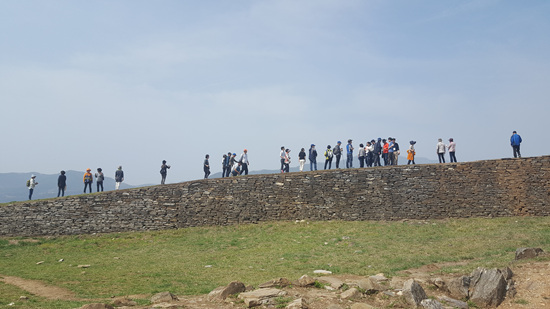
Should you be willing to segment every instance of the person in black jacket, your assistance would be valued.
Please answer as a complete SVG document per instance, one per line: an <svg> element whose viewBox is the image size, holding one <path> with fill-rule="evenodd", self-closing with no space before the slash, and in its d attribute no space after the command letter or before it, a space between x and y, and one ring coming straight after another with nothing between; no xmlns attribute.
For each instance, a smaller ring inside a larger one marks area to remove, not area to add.
<svg viewBox="0 0 550 309"><path fill-rule="evenodd" d="M382 152L381 138L378 138L377 142L374 145L374 166L381 166L380 157L380 156ZM371 141L374 142L374 141L375 140Z"/></svg>
<svg viewBox="0 0 550 309"><path fill-rule="evenodd" d="M61 195L63 198L66 185L66 180L65 171L62 170L58 178L58 193L57 197L59 197Z"/></svg>

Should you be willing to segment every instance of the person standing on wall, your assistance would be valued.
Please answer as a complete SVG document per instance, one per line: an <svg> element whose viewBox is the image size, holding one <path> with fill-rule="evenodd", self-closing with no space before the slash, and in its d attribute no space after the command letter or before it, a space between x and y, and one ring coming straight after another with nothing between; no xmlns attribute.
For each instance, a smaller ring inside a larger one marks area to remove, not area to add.
<svg viewBox="0 0 550 309"><path fill-rule="evenodd" d="M336 156L336 167L338 170L342 153L341 142L342 141L338 141L336 146L334 146L333 151L333 155Z"/></svg>
<svg viewBox="0 0 550 309"><path fill-rule="evenodd" d="M384 162L384 166L387 166L389 163L389 144L386 139L383 139L382 142L383 146L382 157Z"/></svg>
<svg viewBox="0 0 550 309"><path fill-rule="evenodd" d="M280 167L281 173L284 173L284 169L285 155L285 147L283 146L282 145L280 153L280 157L281 169Z"/></svg>
<svg viewBox="0 0 550 309"><path fill-rule="evenodd" d="M101 188L101 192L105 191L104 190L103 184L104 180L104 175L102 172L102 168L97 168L97 173L95 173L96 182L97 192L100 192L100 186Z"/></svg>
<svg viewBox="0 0 550 309"><path fill-rule="evenodd" d="M86 172L83 177L84 187L84 193L86 193L86 188L89 187L89 193L92 193L92 189L93 177L91 173L91 169L89 167L86 171Z"/></svg>
<svg viewBox="0 0 550 309"><path fill-rule="evenodd" d="M160 171L161 177L161 183L162 185L165 184L165 180L167 175L167 169L170 169L170 165L168 165L166 164L166 160L163 160L162 163Z"/></svg>
<svg viewBox="0 0 550 309"><path fill-rule="evenodd" d="M317 156L317 152L314 144L311 144L311 146L309 150L310 171L311 171L315 170L313 169L314 167L316 171L317 169L317 162L316 160Z"/></svg>
<svg viewBox="0 0 550 309"><path fill-rule="evenodd" d="M374 145L374 150L373 154L374 160L374 166L381 166L380 157L382 150L381 138L378 138L377 142Z"/></svg>
<svg viewBox="0 0 550 309"><path fill-rule="evenodd" d="M347 146L346 144L347 157L346 164L346 168L352 168L353 166L353 152L354 148L352 145L352 139L349 139L348 142Z"/></svg>
<svg viewBox="0 0 550 309"><path fill-rule="evenodd" d="M301 148L301 151L299 153L299 160L300 172L302 172L303 171L306 160L306 156L305 149L303 148Z"/></svg>
<svg viewBox="0 0 550 309"><path fill-rule="evenodd" d="M397 144L396 138L392 138L393 146L393 150L394 158L393 165L398 165L398 161L400 153L400 148L398 142Z"/></svg>
<svg viewBox="0 0 550 309"><path fill-rule="evenodd" d="M388 137L388 161L389 165L394 165L394 150L393 143L394 145L393 139L392 137Z"/></svg>
<svg viewBox="0 0 550 309"><path fill-rule="evenodd" d="M360 144L359 147L360 147L358 151L358 158L360 166L360 168L363 168L364 166L366 156L366 152L365 148L363 144Z"/></svg>
<svg viewBox="0 0 550 309"><path fill-rule="evenodd" d="M225 154L223 154L222 161L222 178L224 178L226 173L228 161L227 160L227 155Z"/></svg>
<svg viewBox="0 0 550 309"><path fill-rule="evenodd" d="M116 184L115 185L115 189L118 190L120 186L120 185L124 180L124 173L122 170L122 166L119 166L116 172L115 173L115 180ZM163 164L166 162L164 161L162 162L164 162Z"/></svg>
<svg viewBox="0 0 550 309"><path fill-rule="evenodd" d="M456 164L457 160L455 155L455 151L456 145L453 138L450 138L449 141L449 145L447 145L447 147L450 157L450 163L455 162Z"/></svg>
<svg viewBox="0 0 550 309"><path fill-rule="evenodd" d="M227 156L225 159L226 170L225 171L225 177L229 177L231 172L231 166L232 168L231 161L231 152L229 152L228 151Z"/></svg>
<svg viewBox="0 0 550 309"><path fill-rule="evenodd" d="M438 143L436 147L436 151L439 159L439 163L445 163L445 159L444 156L446 149L445 145L443 143L441 138L439 138L438 141Z"/></svg>
<svg viewBox="0 0 550 309"><path fill-rule="evenodd" d="M242 164L241 168L242 168L241 174L249 175L248 174L248 168L249 162L248 160L247 149L244 149L242 154L241 155L239 160Z"/></svg>
<svg viewBox="0 0 550 309"><path fill-rule="evenodd" d="M291 162L290 153L291 150L290 149L286 149L285 152L285 156L284 171L285 173L289 173L290 165Z"/></svg>
<svg viewBox="0 0 550 309"><path fill-rule="evenodd" d="M518 158L517 157L521 158L520 147L522 140L521 136L515 131L513 131L513 133L510 139L511 145L513 149L513 152L514 158Z"/></svg>
<svg viewBox="0 0 550 309"><path fill-rule="evenodd" d="M374 140L369 141L371 142L367 142L365 149L365 162L367 167L372 167L374 163L375 159L375 145Z"/></svg>
<svg viewBox="0 0 550 309"><path fill-rule="evenodd" d="M39 183L35 181L36 176L32 174L30 180L27 181L27 186L29 189L29 201L30 199L31 201L35 186Z"/></svg>
<svg viewBox="0 0 550 309"><path fill-rule="evenodd" d="M60 194L63 198L65 190L66 186L66 180L65 171L62 170L58 178L58 193L57 197L60 197Z"/></svg>
<svg viewBox="0 0 550 309"><path fill-rule="evenodd" d="M205 174L204 179L207 179L210 174L209 157L208 153L207 155L206 153L205 159L203 165L204 172Z"/></svg>
<svg viewBox="0 0 550 309"><path fill-rule="evenodd" d="M333 152L330 145L327 145L327 148L324 154L325 158L325 162L324 167L325 171L327 169L327 165L328 163L328 168L330 171L333 158Z"/></svg>
<svg viewBox="0 0 550 309"><path fill-rule="evenodd" d="M413 166L415 163L414 158L416 153L415 150L414 146L416 143L416 141L410 141L410 145L408 150L407 151L407 157L408 161L407 165L411 164L412 162Z"/></svg>

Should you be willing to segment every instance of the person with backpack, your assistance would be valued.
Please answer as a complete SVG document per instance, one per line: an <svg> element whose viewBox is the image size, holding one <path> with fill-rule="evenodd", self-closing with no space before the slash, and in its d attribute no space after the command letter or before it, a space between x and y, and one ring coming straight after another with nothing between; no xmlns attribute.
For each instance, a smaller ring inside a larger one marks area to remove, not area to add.
<svg viewBox="0 0 550 309"><path fill-rule="evenodd" d="M60 193L63 198L64 194L66 187L66 180L65 171L62 170L58 178L58 193L57 197L61 196L60 195Z"/></svg>
<svg viewBox="0 0 550 309"><path fill-rule="evenodd" d="M336 167L338 170L342 152L342 148L340 147L341 143L341 141L339 141L338 140L337 145L334 146L333 151L333 155L336 156Z"/></svg>
<svg viewBox="0 0 550 309"><path fill-rule="evenodd" d="M327 168L327 163L328 165L328 169L331 169L331 166L333 158L333 152L330 145L327 145L327 148L324 154L325 158L325 162L324 167L325 171Z"/></svg>
<svg viewBox="0 0 550 309"><path fill-rule="evenodd" d="M34 175L32 175L30 179L30 180L27 181L27 186L29 189L29 201L30 199L31 201L35 186L39 183L35 181L36 176Z"/></svg>
<svg viewBox="0 0 550 309"><path fill-rule="evenodd" d="M89 193L92 193L92 189L93 177L91 173L91 169L89 167L86 171L86 172L83 177L84 187L84 193L86 193L86 188L89 187Z"/></svg>
<svg viewBox="0 0 550 309"><path fill-rule="evenodd" d="M207 179L210 174L209 157L208 153L207 155L206 153L205 159L203 165L204 172L205 174L204 179Z"/></svg>
<svg viewBox="0 0 550 309"><path fill-rule="evenodd" d="M120 186L120 185L124 180L124 173L122 170L122 166L119 166L116 172L115 173L115 183L116 181L115 189L118 190Z"/></svg>
<svg viewBox="0 0 550 309"><path fill-rule="evenodd" d="M97 192L100 192L100 188L101 188L101 192L105 191L104 190L103 181L104 183L104 175L102 172L102 168L98 168L97 171L97 173L95 173L96 182Z"/></svg>
<svg viewBox="0 0 550 309"><path fill-rule="evenodd" d="M299 160L300 172L302 172L306 161L306 156L305 149L303 148L301 148L301 151L299 153Z"/></svg>
<svg viewBox="0 0 550 309"><path fill-rule="evenodd" d="M312 172L314 167L316 171L317 169L317 163L316 159L317 157L317 152L314 144L311 144L311 146L309 150L310 169Z"/></svg>
<svg viewBox="0 0 550 309"><path fill-rule="evenodd" d="M166 160L163 160L162 163L160 171L161 177L161 184L163 185L165 184L165 180L167 175L167 169L170 169L170 165L168 165L166 164Z"/></svg>

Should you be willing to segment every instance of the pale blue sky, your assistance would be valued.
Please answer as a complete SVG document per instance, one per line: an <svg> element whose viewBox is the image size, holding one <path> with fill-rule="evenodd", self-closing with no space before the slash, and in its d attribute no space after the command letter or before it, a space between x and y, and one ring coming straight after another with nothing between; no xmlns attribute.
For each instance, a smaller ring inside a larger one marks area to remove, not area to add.
<svg viewBox="0 0 550 309"><path fill-rule="evenodd" d="M394 136L405 149L409 140L416 140L418 156L434 159L437 138L455 137L458 161L511 157L509 138L514 129L523 137L523 156L550 154L546 125L550 107L550 1L344 1L340 0L268 1L0 1L0 127L4 146L0 172L36 172L45 173L101 167L109 174L122 164L130 184L158 183L160 163L165 158L172 167L168 175L168 183L201 178L204 154L210 153L213 174L221 170L221 154L248 148L252 170L279 168L279 149L283 145L291 149L295 159L300 148L315 143L320 150L341 140L354 139L356 146L372 138Z"/></svg>

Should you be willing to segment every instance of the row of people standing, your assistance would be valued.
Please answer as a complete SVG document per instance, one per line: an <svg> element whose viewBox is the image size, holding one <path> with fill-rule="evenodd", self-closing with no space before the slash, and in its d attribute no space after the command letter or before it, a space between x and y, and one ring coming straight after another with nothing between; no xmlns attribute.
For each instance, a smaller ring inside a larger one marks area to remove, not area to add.
<svg viewBox="0 0 550 309"><path fill-rule="evenodd" d="M92 184L95 176L97 192L103 192L104 188L103 184L105 177L102 171L102 168L97 168L97 172L93 176L89 167L83 177L84 189L83 193L86 193L87 188L89 188L89 193L92 193ZM64 192L66 185L66 179L65 172L61 170L61 174L58 178L58 196L64 196ZM115 172L115 189L118 190L120 186L124 179L124 173L122 170L122 166L119 166Z"/></svg>
<svg viewBox="0 0 550 309"><path fill-rule="evenodd" d="M456 144L453 138L449 138L449 144L447 145L444 144L442 138L439 138L436 147L436 152L438 156L439 162L440 163L445 163L445 156L446 150L448 150L450 158L450 162L457 162L456 155L455 156Z"/></svg>
<svg viewBox="0 0 550 309"><path fill-rule="evenodd" d="M242 154L240 155L239 159L236 158L238 154L229 152L222 156L222 177L237 176L243 174L248 176L248 168L249 164L248 153L247 149L244 149ZM205 180L210 174L210 169L208 161L209 156L207 155L204 165L205 175Z"/></svg>

